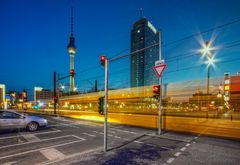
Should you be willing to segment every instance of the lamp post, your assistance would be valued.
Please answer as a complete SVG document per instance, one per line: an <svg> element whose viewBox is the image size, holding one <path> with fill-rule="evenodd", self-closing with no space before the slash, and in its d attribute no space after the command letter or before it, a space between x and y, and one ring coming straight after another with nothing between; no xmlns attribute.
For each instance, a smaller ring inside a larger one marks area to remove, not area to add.
<svg viewBox="0 0 240 165"><path fill-rule="evenodd" d="M211 51L212 50L214 49L212 47L211 49L211 44L212 42L211 41L207 41L203 46L203 48L201 50L202 55L207 56L207 61L208 59L207 64L207 71L208 69L207 76L207 94L209 94L210 78L210 67L213 63L213 57Z"/></svg>
<svg viewBox="0 0 240 165"><path fill-rule="evenodd" d="M212 64L213 66L213 56L211 50L213 50L212 46L211 48L211 44L212 42L211 41L207 41L203 46L203 48L201 50L202 55L207 56L207 63L206 61L207 67L207 111L209 111L209 94L210 78L210 68ZM208 119L208 115L207 113L207 117Z"/></svg>

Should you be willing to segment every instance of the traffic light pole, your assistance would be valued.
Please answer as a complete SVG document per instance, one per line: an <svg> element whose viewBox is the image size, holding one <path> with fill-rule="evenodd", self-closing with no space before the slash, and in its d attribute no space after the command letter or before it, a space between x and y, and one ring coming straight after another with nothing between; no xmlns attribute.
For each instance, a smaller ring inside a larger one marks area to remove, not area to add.
<svg viewBox="0 0 240 165"><path fill-rule="evenodd" d="M160 91L159 106L158 117L159 121L158 119L158 135L162 135L161 134L162 129L161 131L162 123L162 75L159 79ZM161 31L159 31L159 60L162 60L162 40Z"/></svg>
<svg viewBox="0 0 240 165"><path fill-rule="evenodd" d="M108 116L107 111L108 113L108 64L109 62L107 58L105 60L105 93L104 108L104 152L107 152L107 122Z"/></svg>

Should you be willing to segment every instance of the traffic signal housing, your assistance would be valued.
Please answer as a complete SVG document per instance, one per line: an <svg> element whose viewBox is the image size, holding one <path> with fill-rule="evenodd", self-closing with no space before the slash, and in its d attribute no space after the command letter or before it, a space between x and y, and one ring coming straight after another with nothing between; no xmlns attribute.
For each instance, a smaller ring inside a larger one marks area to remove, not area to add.
<svg viewBox="0 0 240 165"><path fill-rule="evenodd" d="M153 88L153 98L159 99L160 97L160 85L154 85Z"/></svg>
<svg viewBox="0 0 240 165"><path fill-rule="evenodd" d="M74 69L71 69L70 72L70 76L72 76L73 78L74 74Z"/></svg>
<svg viewBox="0 0 240 165"><path fill-rule="evenodd" d="M105 66L105 64L106 56L102 55L100 58L101 64L104 68Z"/></svg>
<svg viewBox="0 0 240 165"><path fill-rule="evenodd" d="M100 97L99 100L99 114L104 114L104 97Z"/></svg>

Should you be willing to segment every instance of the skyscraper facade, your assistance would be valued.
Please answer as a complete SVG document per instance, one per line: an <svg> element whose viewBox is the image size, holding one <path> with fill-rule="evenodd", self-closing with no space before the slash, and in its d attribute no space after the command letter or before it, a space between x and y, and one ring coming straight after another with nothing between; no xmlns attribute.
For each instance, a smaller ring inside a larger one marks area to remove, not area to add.
<svg viewBox="0 0 240 165"><path fill-rule="evenodd" d="M155 61L159 60L159 49L158 45L142 51L136 52L137 51L150 46L159 42L159 33L153 25L153 24L149 22L146 18L141 18L141 19L134 23L131 32L131 61L130 59L131 65L131 72L130 77L131 83L131 87L146 86L156 84L158 83L158 78L155 73L153 69L154 64L155 66Z"/></svg>

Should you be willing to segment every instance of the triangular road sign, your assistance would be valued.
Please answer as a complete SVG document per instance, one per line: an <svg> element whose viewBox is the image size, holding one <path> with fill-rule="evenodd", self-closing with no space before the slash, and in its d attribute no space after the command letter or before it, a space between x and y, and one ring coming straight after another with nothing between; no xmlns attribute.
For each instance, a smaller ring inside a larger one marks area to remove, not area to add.
<svg viewBox="0 0 240 165"><path fill-rule="evenodd" d="M166 67L166 64L160 64L162 65L153 66L153 68L158 76L160 78L163 72Z"/></svg>

